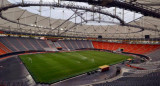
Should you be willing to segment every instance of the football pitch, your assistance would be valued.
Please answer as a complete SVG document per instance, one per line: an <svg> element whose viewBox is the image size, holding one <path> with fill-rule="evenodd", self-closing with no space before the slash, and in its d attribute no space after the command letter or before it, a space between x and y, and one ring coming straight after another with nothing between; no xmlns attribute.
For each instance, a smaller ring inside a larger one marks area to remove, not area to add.
<svg viewBox="0 0 160 86"><path fill-rule="evenodd" d="M93 70L98 69L99 66L106 65L110 65L118 63L125 60L129 58L133 58L134 57L128 56L116 54L100 51L74 51L72 52L61 52L51 53L39 54L23 55L19 56L22 61L31 74L35 81L39 83L49 83L49 84L62 80L76 76L83 73L88 72Z"/></svg>

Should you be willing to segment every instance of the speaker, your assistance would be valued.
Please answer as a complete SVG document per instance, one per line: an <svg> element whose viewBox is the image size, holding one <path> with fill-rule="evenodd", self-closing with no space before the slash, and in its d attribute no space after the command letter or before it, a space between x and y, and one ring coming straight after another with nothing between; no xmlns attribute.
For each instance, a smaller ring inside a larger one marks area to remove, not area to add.
<svg viewBox="0 0 160 86"><path fill-rule="evenodd" d="M102 36L100 35L99 34L98 39L102 39Z"/></svg>
<svg viewBox="0 0 160 86"><path fill-rule="evenodd" d="M150 35L145 35L145 39L150 39Z"/></svg>

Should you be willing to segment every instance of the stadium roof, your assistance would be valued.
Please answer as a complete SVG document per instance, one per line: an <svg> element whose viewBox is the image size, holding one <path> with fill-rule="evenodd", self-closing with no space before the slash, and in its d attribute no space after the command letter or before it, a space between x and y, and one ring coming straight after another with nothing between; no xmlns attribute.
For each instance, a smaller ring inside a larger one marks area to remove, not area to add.
<svg viewBox="0 0 160 86"><path fill-rule="evenodd" d="M51 7L53 6L47 7L43 7L39 6L33 7L34 6L26 7L17 7L8 9L4 11L2 11L2 15L8 19L14 21L18 22L16 23L11 22L3 19L0 19L0 29L6 31L23 32L27 33L40 34L45 34L56 35L65 36L86 37L98 37L98 35L102 35L105 38L144 38L145 35L150 35L152 39L153 38L159 38L160 36L160 32L159 34L160 28L160 20L157 18L150 17L144 16L138 13L133 12L117 8L111 7L113 8L108 8L96 6L88 5L88 4L82 3L80 3L70 2L66 4L75 4L73 5L78 6L81 4L85 5L92 10L93 9L100 9L103 11L116 15L129 24L138 26L143 27L145 27L144 30L138 28L126 26L121 26L120 22L116 19L110 17L103 14L91 12L85 10L81 10L69 9L58 7ZM147 6L151 6L154 8L159 9L160 7L160 1L158 0L137 0L136 2L147 5ZM11 3L6 0L1 0L0 3L0 7L2 7L6 6ZM21 1L19 0L9 0L13 3L19 3L16 1ZM29 3L29 1L25 0L25 2ZM23 24L27 24L28 25L23 25Z"/></svg>

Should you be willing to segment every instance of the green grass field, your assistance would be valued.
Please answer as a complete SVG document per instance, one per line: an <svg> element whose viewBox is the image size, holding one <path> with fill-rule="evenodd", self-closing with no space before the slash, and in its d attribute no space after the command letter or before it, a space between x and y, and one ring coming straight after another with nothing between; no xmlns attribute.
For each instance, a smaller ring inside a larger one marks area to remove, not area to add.
<svg viewBox="0 0 160 86"><path fill-rule="evenodd" d="M128 56L116 54L106 52L94 51L75 51L73 52L50 53L41 54L23 55L19 56L35 80L36 82L45 83L53 83L57 81L58 81L75 76L98 68L99 66L106 65L110 65L118 63L129 58L133 58L130 56Z"/></svg>

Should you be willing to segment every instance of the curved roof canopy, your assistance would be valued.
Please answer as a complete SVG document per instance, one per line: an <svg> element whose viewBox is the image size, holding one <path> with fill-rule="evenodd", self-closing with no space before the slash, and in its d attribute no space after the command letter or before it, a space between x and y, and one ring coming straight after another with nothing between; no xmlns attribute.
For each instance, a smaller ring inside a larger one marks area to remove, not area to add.
<svg viewBox="0 0 160 86"><path fill-rule="evenodd" d="M145 35L150 35L152 39L153 38L159 38L160 36L160 19L144 16L138 13L133 12L113 7L109 8L97 6L89 5L87 3L67 2L59 2L62 6L67 5L79 8L87 8L85 9L66 8L57 6L28 6L26 7L20 6L1 11L2 16L10 20L12 20L11 21L3 20L5 19L0 19L0 29L6 31L23 32L27 33L40 34L45 34L63 36L87 37L97 37L101 35L105 38L144 38ZM158 0L137 0L136 2L147 5L147 6L151 6L157 9L159 9L160 6L155 4L160 3L160 1ZM40 0L28 0L24 0L24 3L35 4L52 4L59 3L55 0L43 0L41 3ZM1 8L7 6L23 2L19 0L1 0L0 2L0 6ZM126 23L126 25L122 26L120 21L116 18L112 18L115 16ZM107 14L112 15L114 16L110 16L106 15ZM96 9L99 12L95 12ZM106 13L106 14L103 14L103 12ZM48 1L46 2L43 1Z"/></svg>

